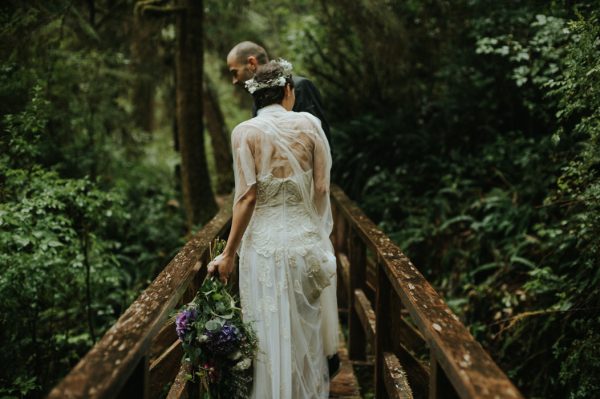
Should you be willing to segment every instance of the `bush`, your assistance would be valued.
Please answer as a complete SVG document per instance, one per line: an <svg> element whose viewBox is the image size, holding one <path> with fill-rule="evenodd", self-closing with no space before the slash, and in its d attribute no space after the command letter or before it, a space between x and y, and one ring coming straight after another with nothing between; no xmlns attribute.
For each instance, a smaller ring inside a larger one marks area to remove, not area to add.
<svg viewBox="0 0 600 399"><path fill-rule="evenodd" d="M5 6L0 10L5 24L1 37L15 39L28 38L27 46L15 46L0 65L0 97L7 106L2 111L0 128L0 339L3 347L0 363L12 366L0 368L0 397L41 397L64 376L117 319L139 293L161 270L184 242L186 229L170 167L145 155L150 140L132 126L126 90L132 78L127 70L127 59L118 49L98 46L96 39L88 40L93 31L70 4L59 3L46 7ZM89 31L80 37L82 26Z"/></svg>
<svg viewBox="0 0 600 399"><path fill-rule="evenodd" d="M336 99L339 91L325 82L330 104L348 104L363 103L368 112L334 122L333 143L336 180L397 243L445 296L447 301L527 396L550 398L580 398L600 395L600 363L591 348L598 343L600 288L599 146L600 114L600 51L598 13L590 4L536 6L525 4L508 9L483 1L458 3L439 20L435 10L403 5L398 35L402 34L407 44L427 47L406 53L413 65L392 64L404 70L401 80L390 79L385 93L392 93L378 111L372 108L375 95ZM365 47L363 59L375 67L386 62L375 46ZM352 81L367 86L374 77L357 69ZM383 21L369 24L369 30L394 29ZM320 49L335 58L336 49ZM405 94L406 87L412 87L412 97ZM442 62L430 60L433 52Z"/></svg>

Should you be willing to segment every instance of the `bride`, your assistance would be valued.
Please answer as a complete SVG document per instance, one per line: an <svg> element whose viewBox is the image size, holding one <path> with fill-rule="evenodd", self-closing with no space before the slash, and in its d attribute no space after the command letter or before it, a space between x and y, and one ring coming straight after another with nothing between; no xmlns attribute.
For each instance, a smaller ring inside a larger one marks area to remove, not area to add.
<svg viewBox="0 0 600 399"><path fill-rule="evenodd" d="M209 264L208 273L218 272L220 279L225 282L233 270L235 254L239 254L239 286L244 321L251 321L258 336L259 352L254 362L253 398L328 398L330 373L327 357L337 358L338 328L336 293L336 264L329 236L333 226L329 195L331 159L329 146L319 120L310 114L291 112L295 99L290 63L284 60L274 60L261 67L253 79L246 82L246 87L253 96L258 112L257 116L238 125L232 132L232 145L234 160L235 190L231 231L224 252Z"/></svg>

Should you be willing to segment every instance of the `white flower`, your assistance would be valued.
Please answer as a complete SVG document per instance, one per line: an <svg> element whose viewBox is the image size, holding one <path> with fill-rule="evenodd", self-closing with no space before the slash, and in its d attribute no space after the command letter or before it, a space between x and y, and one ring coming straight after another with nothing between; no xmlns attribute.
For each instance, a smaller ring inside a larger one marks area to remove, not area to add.
<svg viewBox="0 0 600 399"><path fill-rule="evenodd" d="M252 363L251 359L247 358L244 359L236 364L232 369L235 370L244 370L248 369L251 365Z"/></svg>
<svg viewBox="0 0 600 399"><path fill-rule="evenodd" d="M252 79L245 81L245 86L249 93L253 94L258 88L258 83L252 77Z"/></svg>
<svg viewBox="0 0 600 399"><path fill-rule="evenodd" d="M288 61L282 58L280 58L275 61L275 62L279 64L282 68L284 72L284 75L288 75L291 74L292 68L293 70L292 64Z"/></svg>
<svg viewBox="0 0 600 399"><path fill-rule="evenodd" d="M198 342L203 343L207 341L208 341L208 336L203 334L199 336L198 335L197 340Z"/></svg>
<svg viewBox="0 0 600 399"><path fill-rule="evenodd" d="M233 354L229 355L229 358L233 360L235 360L239 359L242 355L243 354L239 351L234 352Z"/></svg>

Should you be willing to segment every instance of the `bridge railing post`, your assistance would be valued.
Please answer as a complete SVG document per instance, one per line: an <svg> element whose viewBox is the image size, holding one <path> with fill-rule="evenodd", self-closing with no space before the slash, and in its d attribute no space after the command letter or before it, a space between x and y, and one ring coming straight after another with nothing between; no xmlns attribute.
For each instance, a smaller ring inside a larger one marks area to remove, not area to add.
<svg viewBox="0 0 600 399"><path fill-rule="evenodd" d="M355 290L359 289L364 290L366 283L366 246L355 231L351 229L348 239L350 269L349 278L350 282L349 287L349 313L348 317L349 335L349 357L353 360L366 360L366 335L356 310L357 306L356 301Z"/></svg>

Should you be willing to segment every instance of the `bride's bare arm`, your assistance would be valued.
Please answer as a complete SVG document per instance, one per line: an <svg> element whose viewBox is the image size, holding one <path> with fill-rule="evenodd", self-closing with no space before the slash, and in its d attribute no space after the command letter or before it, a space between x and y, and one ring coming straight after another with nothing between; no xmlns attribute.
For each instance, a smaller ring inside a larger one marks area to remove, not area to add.
<svg viewBox="0 0 600 399"><path fill-rule="evenodd" d="M246 193L242 195L233 207L232 224L226 246L222 254L214 260L208 265L208 273L212 274L215 270L218 270L220 280L225 283L233 270L236 250L239 246L240 242L252 216L256 201L256 183L250 187Z"/></svg>

